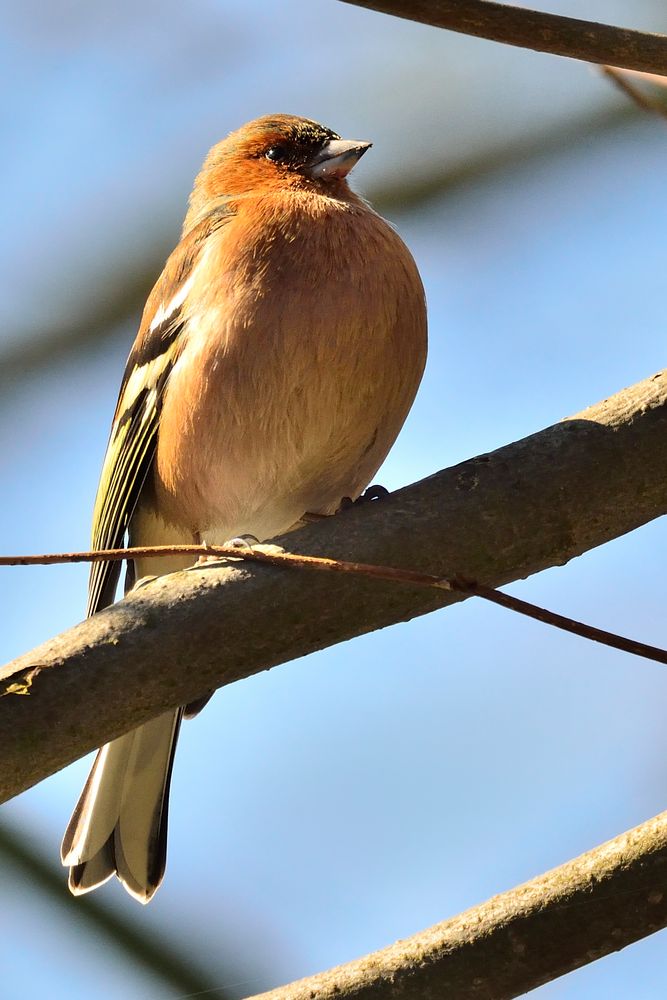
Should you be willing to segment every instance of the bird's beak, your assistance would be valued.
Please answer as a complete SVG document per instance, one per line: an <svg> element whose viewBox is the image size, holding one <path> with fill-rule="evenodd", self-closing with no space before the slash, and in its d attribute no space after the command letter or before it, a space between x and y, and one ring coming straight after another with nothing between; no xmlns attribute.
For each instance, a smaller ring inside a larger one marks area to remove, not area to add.
<svg viewBox="0 0 667 1000"><path fill-rule="evenodd" d="M327 142L306 166L305 171L307 175L314 179L326 180L334 178L344 178L373 143L365 141L336 139Z"/></svg>

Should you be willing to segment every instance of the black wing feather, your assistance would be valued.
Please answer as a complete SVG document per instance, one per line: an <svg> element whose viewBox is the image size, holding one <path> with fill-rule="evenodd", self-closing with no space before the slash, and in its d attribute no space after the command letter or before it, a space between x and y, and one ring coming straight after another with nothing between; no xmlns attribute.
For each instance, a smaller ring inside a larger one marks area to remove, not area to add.
<svg viewBox="0 0 667 1000"><path fill-rule="evenodd" d="M122 547L131 518L154 459L157 444L160 413L166 384L178 353L176 340L183 327L172 315L169 334L166 338L156 327L154 344L160 339L162 351L146 351L140 363L136 364L136 352L130 355L104 462L94 510L92 544L94 550ZM121 562L93 562L90 573L87 614L91 615L113 602L121 568Z"/></svg>
<svg viewBox="0 0 667 1000"><path fill-rule="evenodd" d="M223 199L201 221L188 232L170 258L148 301L144 321L147 313L153 316L153 324L143 333L143 324L127 363L98 488L93 518L92 548L96 550L121 547L156 452L160 414L168 378L181 350L185 322L183 310L187 288L203 246L208 238L235 215L235 207ZM98 562L91 565L87 614L91 615L113 602L121 567L121 562ZM156 322L159 310L163 310L161 320Z"/></svg>

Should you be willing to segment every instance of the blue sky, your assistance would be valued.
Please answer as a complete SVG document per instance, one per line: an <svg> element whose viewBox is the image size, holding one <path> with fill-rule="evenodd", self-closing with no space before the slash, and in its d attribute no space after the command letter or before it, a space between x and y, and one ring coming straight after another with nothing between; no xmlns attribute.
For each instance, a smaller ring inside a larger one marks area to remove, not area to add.
<svg viewBox="0 0 667 1000"><path fill-rule="evenodd" d="M101 890L111 905L174 937L242 996L353 958L424 928L596 845L666 808L665 670L472 601L450 610L349 642L227 688L183 731L174 776L167 878L151 906L141 910L113 884ZM451 145L469 157L501 147L496 118L520 138L579 113L601 113L612 99L589 70L570 63L492 47L330 4L289 4L297 30L289 32L270 6L253 3L222 18L222 5L200 2L190 20L168 4L162 28L150 3L139 9L135 24L121 3L116 23L69 5L80 33L16 24L16 75L32 87L16 98L16 139L4 168L9 198L7 295L8 337L39 336L56 314L76 314L82 288L92 303L103 271L125 240L138 261L150 241L176 231L189 182L206 145L257 112L278 109L307 113L346 133L375 139L375 146L354 175L363 192L454 163ZM641 120L588 136L555 152L520 159L392 219L415 255L427 288L431 337L429 364L417 402L378 480L391 489L537 430L663 368L667 132L659 121ZM3 497L0 550L33 551L85 547L97 477L122 365L134 331L129 326L95 349L68 356L17 383L3 405L0 439ZM162 998L174 994L118 957L102 939L52 912L29 884L7 871L0 925L13 945L3 978L9 996ZM664 646L663 521L659 521L561 567L511 587L513 592L578 618ZM3 570L4 660L80 619L85 601L84 567ZM534 992L547 998L658 998L667 992L663 937L659 935ZM58 859L59 839L88 768L80 761L4 807L5 818ZM640 24L637 5L568 4L559 9ZM188 87L178 57L205 43L202 74ZM234 41L228 60L210 38L223 24ZM389 78L395 70L404 84L388 113ZM363 51L369 58L351 84L350 69Z"/></svg>

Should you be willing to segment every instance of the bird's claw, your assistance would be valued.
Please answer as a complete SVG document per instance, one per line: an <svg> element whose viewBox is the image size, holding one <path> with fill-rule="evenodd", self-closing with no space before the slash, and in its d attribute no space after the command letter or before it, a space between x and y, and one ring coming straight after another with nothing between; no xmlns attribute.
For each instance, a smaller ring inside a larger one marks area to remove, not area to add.
<svg viewBox="0 0 667 1000"><path fill-rule="evenodd" d="M342 498L339 510L343 511L351 508L357 505L380 500L389 495L389 491L383 486L379 484L375 484L368 487L357 499L353 500L349 497Z"/></svg>
<svg viewBox="0 0 667 1000"><path fill-rule="evenodd" d="M380 484L374 484L369 486L355 502L358 503L377 501L389 496L389 490Z"/></svg>
<svg viewBox="0 0 667 1000"><path fill-rule="evenodd" d="M251 534L243 534L225 542L225 546L240 549L251 549L256 545L260 544L259 539L255 536Z"/></svg>
<svg viewBox="0 0 667 1000"><path fill-rule="evenodd" d="M259 540L253 535L249 534L245 534L225 541L222 548L248 549L252 550L253 546L259 544ZM213 563L217 563L229 557L212 551L211 554L205 554L200 556L196 561L195 566L204 566ZM202 544L207 547L205 540Z"/></svg>

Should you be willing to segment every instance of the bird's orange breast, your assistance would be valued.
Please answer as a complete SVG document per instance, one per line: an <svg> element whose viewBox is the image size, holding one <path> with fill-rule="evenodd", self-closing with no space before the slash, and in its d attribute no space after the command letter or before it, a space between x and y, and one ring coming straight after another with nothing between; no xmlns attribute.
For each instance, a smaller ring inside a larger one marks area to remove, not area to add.
<svg viewBox="0 0 667 1000"><path fill-rule="evenodd" d="M410 253L391 227L353 195L347 203L310 193L297 192L244 200L236 217L210 239L195 270L191 300L199 305L187 315L186 339L166 392L157 451L155 500L162 517L216 542L246 531L264 539L287 529L307 511L333 513L343 496L357 496L378 469L401 428L419 384L426 357L426 317L422 285Z"/></svg>

